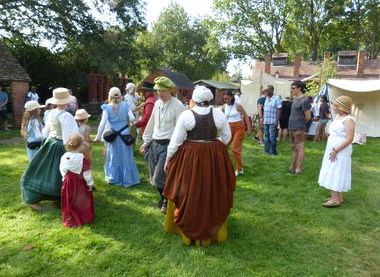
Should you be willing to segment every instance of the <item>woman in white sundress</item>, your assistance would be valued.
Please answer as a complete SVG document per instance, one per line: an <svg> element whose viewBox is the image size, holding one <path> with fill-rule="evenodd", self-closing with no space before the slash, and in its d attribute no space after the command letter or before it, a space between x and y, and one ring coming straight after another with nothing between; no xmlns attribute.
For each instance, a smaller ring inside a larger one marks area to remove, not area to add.
<svg viewBox="0 0 380 277"><path fill-rule="evenodd" d="M351 188L351 163L352 145L355 129L355 123L353 117L350 116L352 103L352 98L343 95L335 99L332 103L336 116L330 126L330 135L328 139L319 176L318 182L320 186L330 190L331 194L330 198L322 205L325 207L339 207L343 202L343 192L348 192Z"/></svg>

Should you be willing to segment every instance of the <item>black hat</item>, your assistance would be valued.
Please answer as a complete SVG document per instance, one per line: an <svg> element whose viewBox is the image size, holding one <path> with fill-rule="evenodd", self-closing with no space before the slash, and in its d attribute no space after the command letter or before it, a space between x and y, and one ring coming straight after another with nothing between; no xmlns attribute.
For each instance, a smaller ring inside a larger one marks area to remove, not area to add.
<svg viewBox="0 0 380 277"><path fill-rule="evenodd" d="M154 84L153 83L144 81L141 87L142 90L147 90L154 91L153 86L154 88Z"/></svg>

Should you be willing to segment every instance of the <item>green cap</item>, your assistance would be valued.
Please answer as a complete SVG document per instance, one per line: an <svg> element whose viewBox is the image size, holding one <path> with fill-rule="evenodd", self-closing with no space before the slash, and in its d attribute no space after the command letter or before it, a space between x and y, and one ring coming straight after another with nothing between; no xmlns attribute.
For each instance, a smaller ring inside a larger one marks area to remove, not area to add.
<svg viewBox="0 0 380 277"><path fill-rule="evenodd" d="M175 85L169 78L165 77L158 77L154 79L155 84L154 87L155 90L169 90L176 87Z"/></svg>

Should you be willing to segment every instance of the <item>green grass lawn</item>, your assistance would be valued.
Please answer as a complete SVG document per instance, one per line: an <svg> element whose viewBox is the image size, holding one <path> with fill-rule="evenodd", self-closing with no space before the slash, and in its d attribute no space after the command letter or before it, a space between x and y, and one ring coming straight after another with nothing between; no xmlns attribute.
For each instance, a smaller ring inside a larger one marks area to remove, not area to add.
<svg viewBox="0 0 380 277"><path fill-rule="evenodd" d="M93 169L97 190L95 194L96 213L94 225L71 229L63 227L59 210L49 202L43 202L44 212L40 213L34 212L21 203L19 179L27 163L24 144L16 141L0 142L0 276L217 276L380 276L380 174L379 139L369 139L366 146L354 146L353 161L353 190L345 195L345 203L341 208L327 209L320 206L329 193L318 187L317 180L325 144L307 143L304 173L300 176L290 176L286 174L290 158L290 146L284 142L278 145L280 155L274 158L263 155L261 147L247 139L244 146L244 176L239 177L234 197L234 207L228 220L229 236L225 244L214 244L207 248L184 247L177 235L163 233L164 216L154 207L158 199L157 192L147 183L147 170L140 154L136 154L142 181L140 186L128 189L108 185L104 182L102 144L93 145Z"/></svg>

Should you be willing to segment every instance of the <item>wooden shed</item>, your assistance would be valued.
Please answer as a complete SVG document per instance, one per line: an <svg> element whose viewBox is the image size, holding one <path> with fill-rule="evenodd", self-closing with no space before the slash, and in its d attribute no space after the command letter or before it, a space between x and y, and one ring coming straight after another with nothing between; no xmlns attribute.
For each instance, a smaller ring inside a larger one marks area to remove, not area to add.
<svg viewBox="0 0 380 277"><path fill-rule="evenodd" d="M149 82L154 83L154 78L163 76L169 78L175 84L177 88L176 91L176 95L178 99L185 103L186 99L190 99L191 98L194 87L192 81L186 76L182 73L170 70L170 69L163 68L159 68L153 72L143 80Z"/></svg>
<svg viewBox="0 0 380 277"><path fill-rule="evenodd" d="M234 93L239 91L240 89L239 85L231 83L212 80L199 80L195 82L194 81L194 85L201 85L205 86L210 89L213 92L214 96L214 101L211 103L218 106L223 104L223 95L225 91L231 91Z"/></svg>
<svg viewBox="0 0 380 277"><path fill-rule="evenodd" d="M14 127L20 127L21 125L24 109L24 103L25 95L28 91L29 87L30 77L24 69L13 56L1 40L0 41L0 82L7 86L9 85L11 94L10 95L9 100L12 106L13 121Z"/></svg>

